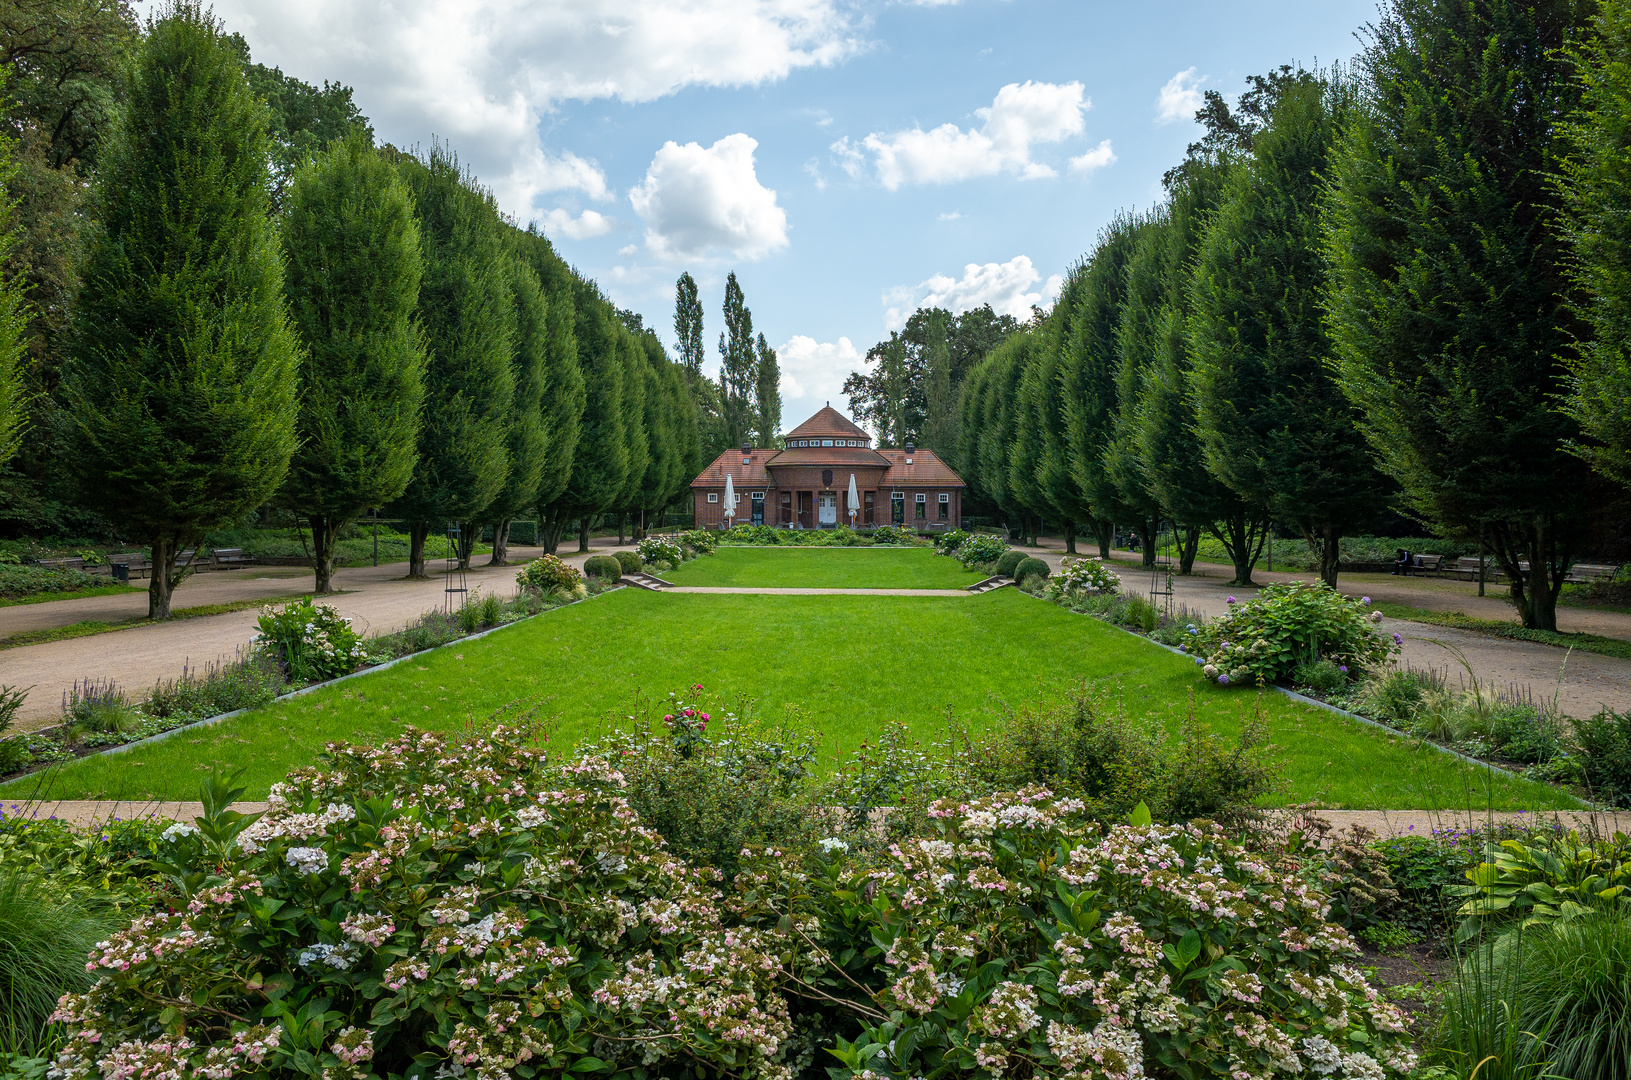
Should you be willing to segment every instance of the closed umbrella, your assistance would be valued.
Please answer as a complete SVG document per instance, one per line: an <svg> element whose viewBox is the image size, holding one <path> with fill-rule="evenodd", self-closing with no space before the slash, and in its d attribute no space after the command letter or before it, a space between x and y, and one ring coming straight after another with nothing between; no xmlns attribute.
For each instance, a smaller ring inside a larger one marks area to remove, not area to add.
<svg viewBox="0 0 1631 1080"><path fill-rule="evenodd" d="M732 475L727 472L724 496L724 515L728 518L733 518L736 504L736 496L734 490Z"/></svg>
<svg viewBox="0 0 1631 1080"><path fill-rule="evenodd" d="M853 473L849 477L848 500L848 512L852 529L854 527L859 499L855 477Z"/></svg>

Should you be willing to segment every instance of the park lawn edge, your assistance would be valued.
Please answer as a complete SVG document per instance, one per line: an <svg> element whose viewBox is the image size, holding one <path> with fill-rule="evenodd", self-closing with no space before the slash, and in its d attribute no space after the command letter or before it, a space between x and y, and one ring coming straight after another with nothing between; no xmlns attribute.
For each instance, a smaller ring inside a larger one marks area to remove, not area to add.
<svg viewBox="0 0 1631 1080"><path fill-rule="evenodd" d="M111 583L107 585L92 586L76 590L35 593L20 597L0 598L0 608L35 604L66 600L90 598L136 592L145 592L149 590L134 586Z"/></svg>
<svg viewBox="0 0 1631 1080"><path fill-rule="evenodd" d="M1565 649L1575 649L1619 659L1631 659L1631 641L1591 634L1527 629L1516 623L1472 617L1459 612L1449 612L1418 608L1386 602L1379 602L1374 605L1385 616L1402 620L1468 631L1494 637L1542 644Z"/></svg>
<svg viewBox="0 0 1631 1080"><path fill-rule="evenodd" d="M112 622L89 620L48 629L24 632L0 638L0 650L74 639L159 624L146 616L134 616L129 619ZM166 622L225 614L273 604L288 603L317 595L310 592L306 592L175 609ZM341 595L345 591L336 591L324 595Z"/></svg>

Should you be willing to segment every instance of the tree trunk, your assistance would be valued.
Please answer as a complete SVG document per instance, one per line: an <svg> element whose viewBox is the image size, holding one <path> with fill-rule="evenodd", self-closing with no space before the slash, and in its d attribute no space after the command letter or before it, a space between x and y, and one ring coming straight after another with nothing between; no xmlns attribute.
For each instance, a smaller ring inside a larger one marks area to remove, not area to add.
<svg viewBox="0 0 1631 1080"><path fill-rule="evenodd" d="M428 578L426 571L425 547L431 524L427 521L410 521L409 526L410 545L408 579L423 580Z"/></svg>
<svg viewBox="0 0 1631 1080"><path fill-rule="evenodd" d="M1181 575L1187 576L1193 574L1193 568L1198 549L1198 542L1202 531L1200 526L1184 526L1184 533L1179 546L1179 571Z"/></svg>
<svg viewBox="0 0 1631 1080"><path fill-rule="evenodd" d="M1140 537L1142 550L1141 555L1142 567L1147 570L1153 570L1156 561L1155 542L1157 523L1148 518L1140 520L1136 527Z"/></svg>
<svg viewBox="0 0 1631 1080"><path fill-rule="evenodd" d="M314 593L325 594L333 591L332 580L334 565L334 554L336 539L340 524L335 518L319 514L308 519L312 541L312 554L314 574Z"/></svg>
<svg viewBox="0 0 1631 1080"><path fill-rule="evenodd" d="M647 526L647 518L646 509L643 505L639 510L638 520L635 531L635 538L637 542L646 539L648 535Z"/></svg>
<svg viewBox="0 0 1631 1080"><path fill-rule="evenodd" d="M1068 521L1063 525L1066 553L1070 555L1077 555L1075 527L1073 523Z"/></svg>
<svg viewBox="0 0 1631 1080"><path fill-rule="evenodd" d="M1332 588L1336 588L1340 561L1340 529L1329 525L1321 529L1306 528L1304 532L1305 540L1318 558L1321 579Z"/></svg>
<svg viewBox="0 0 1631 1080"><path fill-rule="evenodd" d="M493 550L488 565L504 566L509 565L507 557L508 541L511 522L507 519L494 523L494 533Z"/></svg>
<svg viewBox="0 0 1631 1080"><path fill-rule="evenodd" d="M1114 531L1114 521L1094 519L1093 526L1101 560L1109 560L1111 556L1111 547Z"/></svg>
<svg viewBox="0 0 1631 1080"><path fill-rule="evenodd" d="M1510 582L1509 593L1525 628L1557 632L1556 607L1572 557L1570 538L1553 517L1539 516L1522 529L1499 528L1492 530L1491 541L1497 557ZM1518 564L1519 553L1526 557L1530 568L1527 580Z"/></svg>
<svg viewBox="0 0 1631 1080"><path fill-rule="evenodd" d="M454 546L454 551L457 561L458 569L462 571L469 571L471 558L475 544L475 540L480 527L469 521L459 521L457 525L458 531Z"/></svg>
<svg viewBox="0 0 1631 1080"><path fill-rule="evenodd" d="M580 519L579 540L579 553L587 553L590 549L589 543L590 537L590 525L591 517L585 516Z"/></svg>
<svg viewBox="0 0 1631 1080"><path fill-rule="evenodd" d="M539 515L540 544L548 554L556 554L567 520L559 511L551 509L548 513L541 511Z"/></svg>
<svg viewBox="0 0 1631 1080"><path fill-rule="evenodd" d="M1253 587L1252 571L1262 552L1265 539L1268 531L1266 522L1254 521L1244 514L1237 514L1211 526L1213 532L1225 547L1235 571L1235 578L1230 584L1242 587Z"/></svg>
<svg viewBox="0 0 1631 1080"><path fill-rule="evenodd" d="M178 547L173 537L164 536L155 539L150 549L149 590L149 620L168 619L171 614L171 601L175 584L174 573L174 563Z"/></svg>

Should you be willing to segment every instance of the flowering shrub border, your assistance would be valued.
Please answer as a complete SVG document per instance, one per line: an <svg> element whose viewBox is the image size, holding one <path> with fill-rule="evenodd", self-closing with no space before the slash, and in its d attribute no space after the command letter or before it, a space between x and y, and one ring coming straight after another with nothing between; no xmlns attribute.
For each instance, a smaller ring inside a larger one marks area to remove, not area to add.
<svg viewBox="0 0 1631 1080"><path fill-rule="evenodd" d="M1389 636L1374 627L1381 619L1380 612L1368 611L1369 597L1351 601L1322 582L1288 582L1265 586L1256 598L1238 606L1231 596L1229 613L1206 624L1195 637L1196 660L1206 677L1223 685L1278 681L1290 676L1300 663L1322 659L1361 669L1373 669L1387 662L1403 642L1398 632Z"/></svg>

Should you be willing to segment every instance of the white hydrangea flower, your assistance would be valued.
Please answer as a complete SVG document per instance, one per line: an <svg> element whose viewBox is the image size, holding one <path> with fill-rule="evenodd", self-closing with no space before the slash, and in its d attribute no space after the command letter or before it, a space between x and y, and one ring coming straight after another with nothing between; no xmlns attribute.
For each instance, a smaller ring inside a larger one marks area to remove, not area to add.
<svg viewBox="0 0 1631 1080"><path fill-rule="evenodd" d="M286 852L286 861L300 875L311 875L319 873L326 869L328 858L326 852L319 848L307 847L295 847Z"/></svg>
<svg viewBox="0 0 1631 1080"><path fill-rule="evenodd" d="M187 836L197 835L198 830L196 826L182 822L176 822L161 833L161 840L165 842L173 842Z"/></svg>
<svg viewBox="0 0 1631 1080"><path fill-rule="evenodd" d="M835 851L846 852L849 850L849 845L844 841L835 837L828 837L819 841L819 846L826 852L830 854Z"/></svg>

